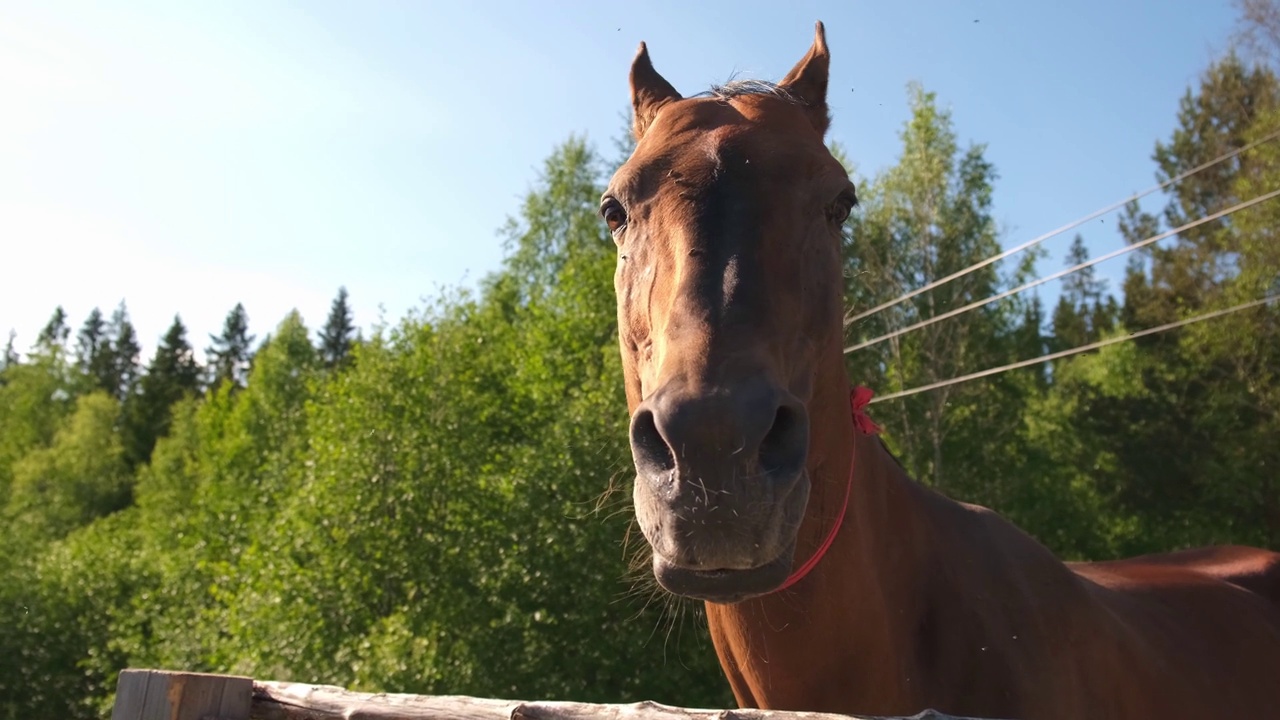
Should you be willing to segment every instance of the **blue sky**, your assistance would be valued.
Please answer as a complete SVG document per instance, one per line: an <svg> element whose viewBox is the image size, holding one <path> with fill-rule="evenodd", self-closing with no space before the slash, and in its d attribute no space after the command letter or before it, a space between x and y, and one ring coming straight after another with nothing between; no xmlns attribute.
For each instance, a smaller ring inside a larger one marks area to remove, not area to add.
<svg viewBox="0 0 1280 720"><path fill-rule="evenodd" d="M1153 184L1152 145L1173 128L1178 99L1225 47L1236 15L1228 0L1091 0L1068 3L955 0L864 2L360 2L79 3L20 1L0 5L0 151L0 333L13 328L24 351L59 303L76 329L95 305L108 311L124 298L148 352L178 312L201 350L235 302L244 302L259 338L296 306L313 329L322 323L338 286L348 287L359 325L395 321L444 286L472 283L501 262L502 243L497 230L533 184L542 159L571 133L586 133L606 153L622 127L629 64L639 41L647 41L656 67L687 95L734 74L778 80L808 48L815 19L824 20L832 53L832 138L843 142L863 175L895 162L909 81L918 80L951 110L960 140L984 143L1000 174L994 202L1007 247ZM1084 233L1094 255L1120 245L1109 217ZM1052 241L1042 268L1058 269L1070 235ZM1103 274L1116 277L1124 263L1118 259Z"/></svg>

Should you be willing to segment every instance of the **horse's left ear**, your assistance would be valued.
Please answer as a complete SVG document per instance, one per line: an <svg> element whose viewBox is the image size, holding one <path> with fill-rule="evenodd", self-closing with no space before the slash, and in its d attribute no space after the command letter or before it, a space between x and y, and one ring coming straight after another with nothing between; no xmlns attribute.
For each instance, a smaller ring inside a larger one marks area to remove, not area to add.
<svg viewBox="0 0 1280 720"><path fill-rule="evenodd" d="M822 21L817 21L816 26L815 37L812 45L808 52L779 84L788 90L806 105L811 123L820 134L825 134L829 124L829 114L826 100L828 87L830 56L825 37L825 30Z"/></svg>

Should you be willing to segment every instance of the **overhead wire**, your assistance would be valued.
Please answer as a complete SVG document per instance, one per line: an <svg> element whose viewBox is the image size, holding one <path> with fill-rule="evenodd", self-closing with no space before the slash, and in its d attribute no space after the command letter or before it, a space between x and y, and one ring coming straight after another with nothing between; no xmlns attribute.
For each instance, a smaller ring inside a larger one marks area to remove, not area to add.
<svg viewBox="0 0 1280 720"><path fill-rule="evenodd" d="M1042 363L1102 348L1111 345L1201 322L1262 305L1280 299L1279 294L1268 296L1220 310L1207 313L1128 334L1098 341L1074 348L1053 353L921 386L876 397L870 400L869 404L888 401L913 395Z"/></svg>
<svg viewBox="0 0 1280 720"><path fill-rule="evenodd" d="M968 304L865 341L844 348L845 354L860 350L989 304L1042 284L1130 252L1271 199L1280 194L1280 188L1196 220L1166 231L1106 254L986 298Z"/></svg>
<svg viewBox="0 0 1280 720"><path fill-rule="evenodd" d="M1280 136L1280 129L1234 150L1208 161L1144 190L1023 243L909 292L893 300L887 301L843 320L846 326L957 279L1052 238L1155 192L1162 190L1174 184Z"/></svg>

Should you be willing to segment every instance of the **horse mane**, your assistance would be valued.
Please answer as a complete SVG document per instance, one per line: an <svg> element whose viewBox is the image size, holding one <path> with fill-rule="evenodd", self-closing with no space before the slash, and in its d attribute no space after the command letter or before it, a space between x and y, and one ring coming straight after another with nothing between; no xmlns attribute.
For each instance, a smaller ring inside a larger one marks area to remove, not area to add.
<svg viewBox="0 0 1280 720"><path fill-rule="evenodd" d="M710 89L693 97L709 97L724 101L743 96L764 96L773 97L795 105L805 105L806 103L785 87L773 82L753 79L731 79L725 83L718 85L712 85Z"/></svg>

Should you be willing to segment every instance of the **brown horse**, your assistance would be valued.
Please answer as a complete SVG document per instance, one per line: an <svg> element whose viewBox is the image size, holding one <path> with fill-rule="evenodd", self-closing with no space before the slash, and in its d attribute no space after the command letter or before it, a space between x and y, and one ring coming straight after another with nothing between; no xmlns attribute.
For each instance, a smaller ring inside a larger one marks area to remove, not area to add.
<svg viewBox="0 0 1280 720"><path fill-rule="evenodd" d="M929 707L953 713L1002 718L1255 718L1280 716L1280 611L1275 603L1280 555L1249 548L1224 548L1098 564L1064 564L1033 539L987 509L950 500L910 480L877 438L857 430L843 358L840 229L855 202L854 186L824 144L829 57L821 23L808 53L780 83L738 82L686 99L653 69L643 44L630 70L636 150L611 181L600 210L619 248L616 281L620 338L636 474L634 498L638 522L653 551L653 570L659 583L674 594L705 600L711 635L736 699L743 706L877 714L910 714Z"/></svg>

